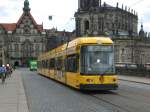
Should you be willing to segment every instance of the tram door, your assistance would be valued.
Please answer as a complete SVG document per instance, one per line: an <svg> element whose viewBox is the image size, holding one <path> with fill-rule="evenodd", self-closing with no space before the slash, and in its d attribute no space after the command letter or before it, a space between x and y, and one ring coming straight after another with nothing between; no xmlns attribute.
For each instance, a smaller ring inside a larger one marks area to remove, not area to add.
<svg viewBox="0 0 150 112"><path fill-rule="evenodd" d="M62 57L58 57L57 59L56 57L55 70L55 79L60 81L64 83L65 83L65 75L64 62L64 58Z"/></svg>

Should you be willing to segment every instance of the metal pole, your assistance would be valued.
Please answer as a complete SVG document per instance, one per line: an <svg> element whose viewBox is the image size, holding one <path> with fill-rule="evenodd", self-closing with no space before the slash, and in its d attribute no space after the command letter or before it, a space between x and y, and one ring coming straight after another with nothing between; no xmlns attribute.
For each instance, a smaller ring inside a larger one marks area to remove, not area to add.
<svg viewBox="0 0 150 112"><path fill-rule="evenodd" d="M5 65L5 58L4 47L2 47L2 64Z"/></svg>

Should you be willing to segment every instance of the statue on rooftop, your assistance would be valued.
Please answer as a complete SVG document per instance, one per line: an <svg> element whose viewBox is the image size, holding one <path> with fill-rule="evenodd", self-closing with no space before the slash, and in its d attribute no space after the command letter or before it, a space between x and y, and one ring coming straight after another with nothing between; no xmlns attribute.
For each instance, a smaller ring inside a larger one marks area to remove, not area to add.
<svg viewBox="0 0 150 112"><path fill-rule="evenodd" d="M24 1L24 6L23 11L27 12L30 11L29 5L29 1L27 0Z"/></svg>

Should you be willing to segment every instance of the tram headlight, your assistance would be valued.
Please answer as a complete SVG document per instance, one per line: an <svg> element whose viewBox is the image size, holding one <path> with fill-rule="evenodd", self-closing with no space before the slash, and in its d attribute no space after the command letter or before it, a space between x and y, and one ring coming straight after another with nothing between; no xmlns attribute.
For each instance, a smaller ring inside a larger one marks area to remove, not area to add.
<svg viewBox="0 0 150 112"><path fill-rule="evenodd" d="M93 79L86 79L86 81L90 83L93 82Z"/></svg>
<svg viewBox="0 0 150 112"><path fill-rule="evenodd" d="M116 82L118 80L115 78L113 78L113 82Z"/></svg>

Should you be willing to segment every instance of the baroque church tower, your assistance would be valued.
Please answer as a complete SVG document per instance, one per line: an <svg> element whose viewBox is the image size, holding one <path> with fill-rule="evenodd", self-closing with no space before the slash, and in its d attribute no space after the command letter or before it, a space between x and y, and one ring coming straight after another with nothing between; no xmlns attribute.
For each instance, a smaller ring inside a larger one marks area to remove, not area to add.
<svg viewBox="0 0 150 112"><path fill-rule="evenodd" d="M94 11L98 8L99 8L100 5L98 4L102 3L98 0L78 0L78 12L75 13L76 25L76 34L77 36L81 36L85 35L90 34L93 32L94 33L93 31L94 29L93 25L95 25L95 29L97 26L95 24L94 19L94 15L93 17L94 12L92 11Z"/></svg>
<svg viewBox="0 0 150 112"><path fill-rule="evenodd" d="M104 4L101 3L101 0L78 0L78 10L75 14L76 26L76 35L79 36L92 35L90 36L99 35L116 35L114 36L122 35L135 36L138 34L137 31L138 18L136 12L129 8L128 10L126 6L124 7L122 4L122 8L119 8L119 4L117 3L116 7L114 7L104 2Z"/></svg>

